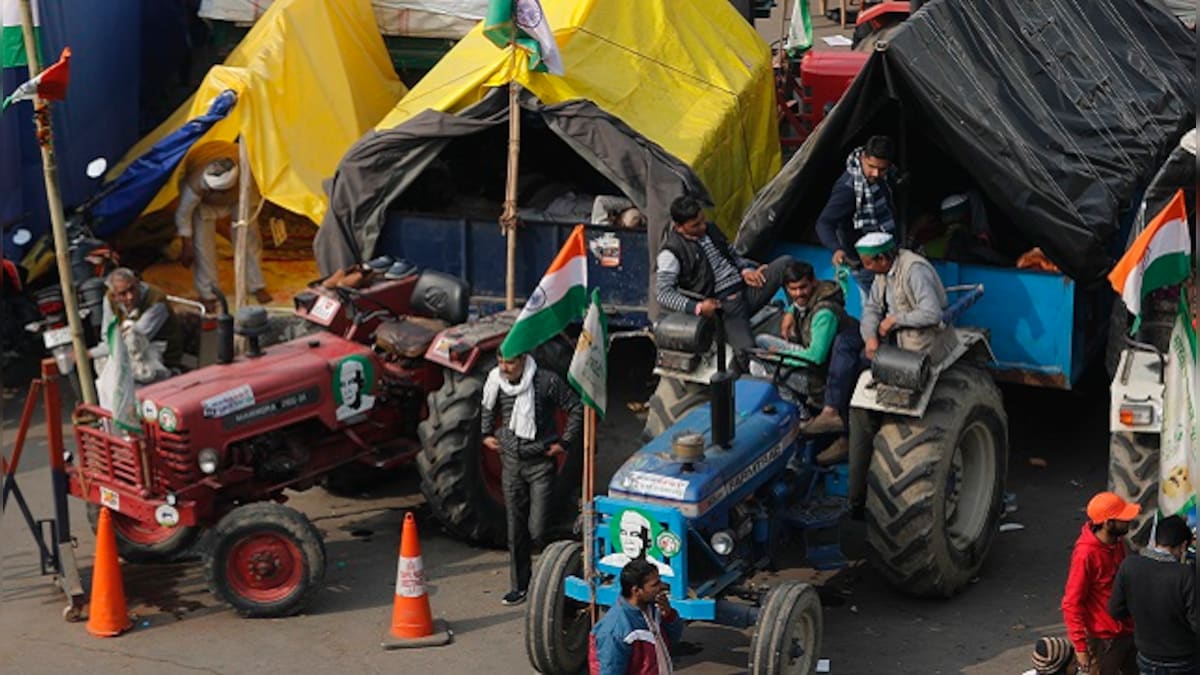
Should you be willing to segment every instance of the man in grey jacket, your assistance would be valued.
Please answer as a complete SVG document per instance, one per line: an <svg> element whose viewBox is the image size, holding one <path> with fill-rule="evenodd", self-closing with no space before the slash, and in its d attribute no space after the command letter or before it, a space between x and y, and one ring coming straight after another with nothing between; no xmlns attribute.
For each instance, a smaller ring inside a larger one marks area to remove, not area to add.
<svg viewBox="0 0 1200 675"><path fill-rule="evenodd" d="M531 576L531 555L534 544L543 544L553 482L559 459L574 449L582 427L582 404L576 395L559 376L547 369L539 369L532 355L500 355L497 367L488 374L482 396L481 434L484 447L500 454L502 462L502 487L506 503L511 589L502 599L504 605L514 605L524 602ZM554 418L558 410L565 411L567 418L566 428L560 435Z"/></svg>

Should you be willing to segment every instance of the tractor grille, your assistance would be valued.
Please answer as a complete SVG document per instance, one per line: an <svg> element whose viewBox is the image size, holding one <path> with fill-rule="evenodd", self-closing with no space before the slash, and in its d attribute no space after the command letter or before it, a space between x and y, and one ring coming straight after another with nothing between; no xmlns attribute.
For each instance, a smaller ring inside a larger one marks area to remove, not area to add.
<svg viewBox="0 0 1200 675"><path fill-rule="evenodd" d="M168 433L155 426L149 430L154 439L157 459L154 468L156 481L161 490L178 490L195 483L200 480L201 476L198 465L190 444L188 431Z"/></svg>
<svg viewBox="0 0 1200 675"><path fill-rule="evenodd" d="M90 479L103 481L131 488L137 492L145 488L143 477L141 457L141 441L136 438L109 432L100 427L86 426L79 425L75 427L76 440L82 466Z"/></svg>

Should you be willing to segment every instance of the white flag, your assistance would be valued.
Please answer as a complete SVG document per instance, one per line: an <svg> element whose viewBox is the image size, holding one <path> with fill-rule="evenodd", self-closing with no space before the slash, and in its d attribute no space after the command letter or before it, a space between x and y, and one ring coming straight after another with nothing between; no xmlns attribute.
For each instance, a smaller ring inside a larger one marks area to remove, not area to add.
<svg viewBox="0 0 1200 675"><path fill-rule="evenodd" d="M534 39L538 43L539 51L537 55L544 64L547 71L560 76L564 74L564 69L560 53L552 31L549 25L544 12L538 0L517 0L515 11L515 23L519 29Z"/></svg>
<svg viewBox="0 0 1200 675"><path fill-rule="evenodd" d="M122 333L119 321L114 316L106 328L106 343L108 350L108 357L97 383L97 395L100 406L110 411L116 427L124 431L139 432L141 428L139 423L136 399L136 385L131 360Z"/></svg>
<svg viewBox="0 0 1200 675"><path fill-rule="evenodd" d="M585 404L593 408L600 417L604 417L606 407L607 347L607 332L606 317L601 309L598 288L592 292L591 300L577 345L568 372L568 381L577 390Z"/></svg>

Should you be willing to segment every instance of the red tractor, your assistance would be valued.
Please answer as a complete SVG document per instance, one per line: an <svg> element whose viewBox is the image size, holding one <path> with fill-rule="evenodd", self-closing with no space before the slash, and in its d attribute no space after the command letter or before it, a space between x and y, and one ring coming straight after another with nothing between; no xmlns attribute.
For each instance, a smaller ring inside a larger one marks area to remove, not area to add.
<svg viewBox="0 0 1200 675"><path fill-rule="evenodd" d="M205 562L210 589L244 616L285 616L298 611L322 579L325 563L321 535L301 512L284 505L287 490L302 490L356 476L367 468L389 468L417 459L433 511L455 533L488 543L503 542L504 507L499 490L499 462L483 451L478 434L479 384L516 315L504 312L467 323L470 290L464 281L435 271L413 272L392 279L369 271L365 280L347 285L315 282L294 298L295 314L308 322L309 334L265 348L259 346L269 328L262 308L243 308L235 322L223 314L218 363L137 390L141 430L121 431L106 409L82 405L76 416L77 460L69 471L71 493L87 501L93 519L102 504L112 511L120 554L130 562L167 561L185 551L204 530L213 529L212 546ZM563 468L561 498L571 498L579 461L576 452ZM249 343L243 355L233 357L234 331Z"/></svg>

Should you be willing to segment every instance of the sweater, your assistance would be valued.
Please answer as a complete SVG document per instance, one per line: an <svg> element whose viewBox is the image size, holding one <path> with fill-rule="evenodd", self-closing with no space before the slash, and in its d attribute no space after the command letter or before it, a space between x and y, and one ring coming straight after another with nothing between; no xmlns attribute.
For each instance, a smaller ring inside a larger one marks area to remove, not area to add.
<svg viewBox="0 0 1200 675"><path fill-rule="evenodd" d="M1191 566L1182 564L1167 554L1147 548L1142 555L1130 556L1123 561L1115 578L1112 593L1108 603L1108 611L1116 619L1132 618L1135 624L1134 639L1139 654L1156 661L1183 661L1197 657L1197 642L1200 638L1194 594L1194 571Z"/></svg>

